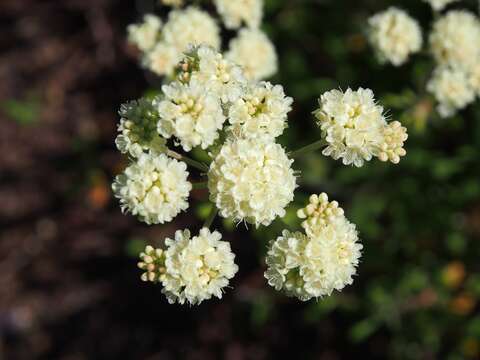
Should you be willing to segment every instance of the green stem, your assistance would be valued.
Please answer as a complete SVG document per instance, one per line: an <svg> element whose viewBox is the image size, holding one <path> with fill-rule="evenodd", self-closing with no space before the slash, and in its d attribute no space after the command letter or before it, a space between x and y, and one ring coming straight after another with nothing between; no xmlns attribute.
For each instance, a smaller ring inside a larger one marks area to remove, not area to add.
<svg viewBox="0 0 480 360"><path fill-rule="evenodd" d="M218 210L214 204L211 205L213 206L209 215L207 219L206 219L204 224L203 227L209 228L212 224L218 212Z"/></svg>
<svg viewBox="0 0 480 360"><path fill-rule="evenodd" d="M290 153L290 158L295 158L307 153L317 150L326 145L326 142L322 139L301 148Z"/></svg>
<svg viewBox="0 0 480 360"><path fill-rule="evenodd" d="M178 160L184 161L184 162L193 167L203 172L207 173L209 169L210 168L206 165L202 163L192 159L184 155L183 155L171 150L167 150L167 155Z"/></svg>
<svg viewBox="0 0 480 360"><path fill-rule="evenodd" d="M204 181L205 182L197 182L192 184L193 191L194 190L203 189L207 188L208 182Z"/></svg>

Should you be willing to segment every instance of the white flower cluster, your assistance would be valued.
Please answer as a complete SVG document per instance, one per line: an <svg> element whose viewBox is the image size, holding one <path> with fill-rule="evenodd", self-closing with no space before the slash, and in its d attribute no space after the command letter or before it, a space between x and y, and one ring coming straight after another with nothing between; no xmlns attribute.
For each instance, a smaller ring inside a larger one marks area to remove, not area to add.
<svg viewBox="0 0 480 360"><path fill-rule="evenodd" d="M220 99L210 92L206 92L203 83L196 79L192 79L187 85L178 81L162 87L164 99L159 102L158 108L160 116L158 123L158 132L167 139L174 135L177 138L185 151L189 151L194 147L200 145L204 150L212 145L218 136L218 130L220 130L225 120L221 104Z"/></svg>
<svg viewBox="0 0 480 360"><path fill-rule="evenodd" d="M477 16L467 11L461 10L451 10L436 20L429 35L429 49L436 63L436 68L428 82L426 88L435 98L438 103L437 108L438 114L442 117L450 117L474 101L477 94L480 98L480 21ZM403 64L408 60L409 55L419 51L422 46L422 35L418 23L403 11L396 8L390 8L369 19L369 40L376 51L381 62L389 62L396 66ZM429 3L435 11L441 11L449 4L458 0L423 0ZM392 159L382 154L381 159ZM398 156L392 158L397 160Z"/></svg>
<svg viewBox="0 0 480 360"><path fill-rule="evenodd" d="M222 17L226 27L230 29L237 29L244 23L249 27L254 28L258 28L261 22L263 14L263 0L214 0L215 5L218 12Z"/></svg>
<svg viewBox="0 0 480 360"><path fill-rule="evenodd" d="M219 50L221 46L220 29L215 19L211 15L193 6L182 9L175 9L170 12L164 25L160 18L151 14L145 15L142 23L128 26L129 41L137 46L142 52L142 65L159 76L175 77L176 66L189 46L193 46L202 44L211 46L215 50ZM263 14L263 0L215 0L215 5L226 27L230 29L238 29L243 23L249 27L240 30L237 37L231 40L229 50L226 56L231 62L243 67L245 76L250 80L258 81L272 76L277 70L277 55L273 45L266 35L259 28ZM178 7L184 2L177 0L162 0L163 4Z"/></svg>
<svg viewBox="0 0 480 360"><path fill-rule="evenodd" d="M158 75L163 75L172 76L177 65L189 45L208 44L216 49L220 48L221 41L219 32L221 31L214 19L207 13L195 7L187 7L189 8L175 10L171 11L165 24L161 28L161 20L157 18L159 22L160 26L156 27L156 32L152 39L156 40L148 48L144 46L138 46L144 52L142 61L143 65ZM146 23L139 26L145 27ZM133 42L138 45L138 41Z"/></svg>
<svg viewBox="0 0 480 360"><path fill-rule="evenodd" d="M439 113L443 117L448 117L454 115L456 111L464 108L475 100L475 95L480 93L479 69L480 59L480 21L476 16L466 11L457 10L449 12L435 22L430 38L430 48L438 67L434 72L427 86L428 91L434 95L439 104L437 108Z"/></svg>
<svg viewBox="0 0 480 360"><path fill-rule="evenodd" d="M150 154L141 154L138 159L126 168L123 174L117 176L112 186L115 195L120 201L122 211L129 212L138 216L140 220L148 224L162 224L170 221L183 210L188 208L187 198L192 187L191 183L187 179L188 175L186 164L170 158L163 154L156 155Z"/></svg>
<svg viewBox="0 0 480 360"><path fill-rule="evenodd" d="M256 140L230 138L226 141L213 161L208 174L208 185L211 201L215 203L221 215L227 218L232 218L236 221L244 221L257 225L269 225L276 217L285 215L285 208L293 199L296 186L296 179L291 165L293 161L288 158L283 148L271 140L262 139Z"/></svg>
<svg viewBox="0 0 480 360"><path fill-rule="evenodd" d="M137 101L132 101L122 105L119 114L121 117L118 129L119 134L115 141L117 147L120 152L124 154L128 154L136 159L145 152L149 152L159 154L166 151L166 140L159 135L157 131L158 112L156 100L140 99Z"/></svg>
<svg viewBox="0 0 480 360"><path fill-rule="evenodd" d="M440 11L444 9L445 7L451 3L459 1L460 0L422 0L430 4L431 7L436 11Z"/></svg>
<svg viewBox="0 0 480 360"><path fill-rule="evenodd" d="M135 45L142 51L149 51L154 47L158 40L162 23L161 19L154 15L150 14L146 14L143 18L143 22L138 24L132 24L127 27L128 36L128 40Z"/></svg>
<svg viewBox="0 0 480 360"><path fill-rule="evenodd" d="M287 116L293 102L292 97L286 97L282 86L276 84L275 86L268 82L252 83L246 88L241 97L234 102L229 109L228 118L231 125L230 129L236 136L248 138L267 137L272 139L281 135L287 126Z"/></svg>
<svg viewBox="0 0 480 360"><path fill-rule="evenodd" d="M238 36L230 41L229 49L225 56L233 62L239 65L243 68L245 75L249 80L256 81L268 78L275 74L278 68L278 61L276 52L272 43L266 35L262 31L255 29L243 29L239 31Z"/></svg>
<svg viewBox="0 0 480 360"><path fill-rule="evenodd" d="M299 218L306 219L302 224L306 233L283 231L282 236L270 242L266 260L267 268L265 276L271 286L303 301L329 295L335 290L341 290L347 285L352 283L361 254L362 246L358 241L358 235L354 225L345 218L343 211L336 202L329 202L326 194L322 193L318 196L313 194L306 208L298 211Z"/></svg>
<svg viewBox="0 0 480 360"><path fill-rule="evenodd" d="M403 142L407 139L406 128L399 126L389 126L383 113L383 107L375 103L373 92L369 89L360 88L356 91L349 89L345 92L338 90L332 90L325 93L319 98L319 108L314 113L327 146L323 151L323 155L330 156L336 160L341 158L344 165L352 164L358 167L363 166L364 161L369 161L375 156L384 161L389 160L396 164L406 152L403 148Z"/></svg>
<svg viewBox="0 0 480 360"><path fill-rule="evenodd" d="M170 303L176 302L183 304L187 302L193 305L198 304L213 297L222 298L223 291L238 270L238 266L234 262L235 256L231 250L229 242L221 241L222 235L216 231L212 232L207 228L202 228L197 236L191 237L189 229L176 231L174 239L167 238L165 242L166 250L158 249L148 246L140 256L139 268L145 271L142 275L142 280L161 283L163 287L162 291Z"/></svg>
<svg viewBox="0 0 480 360"><path fill-rule="evenodd" d="M422 46L422 33L417 21L411 17L404 11L393 6L388 9L369 18L369 30L368 37L372 46L376 51L381 62L390 62L395 66L399 66L405 63L411 54L418 52Z"/></svg>

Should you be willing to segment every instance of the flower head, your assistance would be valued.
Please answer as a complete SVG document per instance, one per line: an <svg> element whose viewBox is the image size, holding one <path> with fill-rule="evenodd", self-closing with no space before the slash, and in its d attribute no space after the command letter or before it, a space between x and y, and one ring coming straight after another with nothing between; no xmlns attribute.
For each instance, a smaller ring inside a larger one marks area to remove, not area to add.
<svg viewBox="0 0 480 360"><path fill-rule="evenodd" d="M142 61L143 66L151 71L156 74L160 76L166 75L171 76L179 60L179 53L175 46L164 42L158 42L153 48L153 49L145 54Z"/></svg>
<svg viewBox="0 0 480 360"><path fill-rule="evenodd" d="M241 29L237 37L231 40L226 58L239 65L243 68L246 77L250 80L258 81L272 76L277 72L278 64L277 55L274 46L265 34L259 30L251 29Z"/></svg>
<svg viewBox="0 0 480 360"><path fill-rule="evenodd" d="M447 5L454 2L459 1L460 0L423 0L424 2L428 2L435 11L440 11L444 9Z"/></svg>
<svg viewBox="0 0 480 360"><path fill-rule="evenodd" d="M406 62L410 55L419 51L422 45L422 35L420 27L417 22L404 11L393 6L388 9L369 18L369 40L379 56L380 61L385 62L389 62L396 66L399 66Z"/></svg>
<svg viewBox="0 0 480 360"><path fill-rule="evenodd" d="M450 65L454 67L460 67L466 70L477 63L480 56L480 22L476 16L466 11L450 11L434 23L432 31L429 38L431 51L437 62L442 65Z"/></svg>
<svg viewBox="0 0 480 360"><path fill-rule="evenodd" d="M140 50L144 51L148 51L154 47L159 38L162 25L162 22L160 18L154 15L150 14L146 14L143 19L143 22L138 24L132 24L127 27L128 36L128 40L132 43L136 45Z"/></svg>
<svg viewBox="0 0 480 360"><path fill-rule="evenodd" d="M296 215L301 219L306 219L302 222L302 226L308 235L313 235L317 233L327 225L335 221L339 218L344 218L344 211L339 205L337 201L329 201L327 193L322 193L319 195L314 194L309 197L309 202L306 207L298 210Z"/></svg>
<svg viewBox="0 0 480 360"><path fill-rule="evenodd" d="M120 201L122 211L129 212L148 224L162 224L170 221L183 210L188 208L187 198L192 187L191 183L187 179L188 175L186 164L173 159L169 158L164 154L157 155L145 154L141 154L136 161L130 164L125 170L123 174L117 176L112 186L115 195Z"/></svg>
<svg viewBox="0 0 480 360"><path fill-rule="evenodd" d="M140 261L137 266L145 272L141 276L141 280L147 282L147 281L154 282L160 282L164 279L166 275L165 260L165 251L161 249L156 249L149 245L145 249L140 255Z"/></svg>
<svg viewBox="0 0 480 360"><path fill-rule="evenodd" d="M443 66L436 68L432 76L427 85L427 90L434 95L439 104L437 110L442 117L448 117L454 115L456 111L462 109L475 100L475 93L469 81L468 75L461 69L448 66Z"/></svg>
<svg viewBox="0 0 480 360"><path fill-rule="evenodd" d="M183 0L161 0L161 3L163 3L163 5L169 6L178 7L182 6L184 2Z"/></svg>
<svg viewBox="0 0 480 360"><path fill-rule="evenodd" d="M262 19L263 13L263 0L214 0L215 5L218 12L222 17L226 27L229 29L237 29L244 23L251 28L258 28Z"/></svg>
<svg viewBox="0 0 480 360"><path fill-rule="evenodd" d="M296 179L291 165L294 161L289 159L281 146L271 141L259 140L235 139L231 138L226 141L212 163L208 175L208 183L211 201L215 203L220 213L224 217L240 221L244 220L258 226L259 224L268 225L278 216L283 217L285 213L285 208L293 199L293 194L296 187Z"/></svg>
<svg viewBox="0 0 480 360"><path fill-rule="evenodd" d="M155 154L159 154L166 151L166 141L158 133L156 129L159 116L156 104L156 100L150 100L143 98L137 101L133 101L123 104L120 109L119 114L121 117L118 129L119 134L115 141L117 147L121 153L127 153L133 157L136 158L145 152L149 151Z"/></svg>
<svg viewBox="0 0 480 360"><path fill-rule="evenodd" d="M181 82L188 83L193 77L208 90L221 99L223 103L231 102L237 100L242 93L246 82L242 69L239 66L224 58L223 55L213 48L207 45L192 46L185 54L185 56L178 66L178 73L177 77Z"/></svg>
<svg viewBox="0 0 480 360"><path fill-rule="evenodd" d="M165 86L161 87L165 97L158 104L158 109L160 116L157 128L158 132L167 139L174 135L178 140L185 151L189 151L196 146L200 146L204 149L212 145L219 135L218 131L222 128L225 118L221 104L220 99L212 93L207 91L201 82L194 78L187 84L177 81Z"/></svg>
<svg viewBox="0 0 480 360"><path fill-rule="evenodd" d="M237 136L248 138L256 138L261 136L265 136L272 139L281 135L287 126L287 115L291 108L293 98L285 96L282 85L273 85L268 82L261 82L259 83L251 84L241 97L230 106L229 110L228 119L231 125L230 130Z"/></svg>
<svg viewBox="0 0 480 360"><path fill-rule="evenodd" d="M143 61L144 66L145 66L158 75L164 75L173 76L176 66L183 56L183 52L187 50L190 45L195 45L204 44L209 45L216 49L220 47L221 40L218 26L213 18L209 14L194 7L174 10L169 13L169 17L162 30L160 39L151 50L151 51L145 54Z"/></svg>
<svg viewBox="0 0 480 360"><path fill-rule="evenodd" d="M336 160L341 157L344 165L353 164L358 167L363 165L364 161L368 161L378 154L378 150L383 141L383 127L387 124L383 115L383 107L375 103L373 92L369 89L360 88L356 91L349 89L344 93L338 90L332 90L321 95L319 102L320 107L314 112L319 126L327 143L327 147L323 151L323 155L330 156Z"/></svg>
<svg viewBox="0 0 480 360"><path fill-rule="evenodd" d="M407 129L401 125L401 123L397 121L392 121L385 126L383 130L383 140L378 157L382 161L389 161L395 164L399 163L401 157L406 156L406 151L404 148L404 143L408 138Z"/></svg>
<svg viewBox="0 0 480 360"><path fill-rule="evenodd" d="M353 282L352 278L356 271L361 253L362 245L358 243L358 236L354 225L344 218L340 218L333 222L325 224L315 235L308 236L299 232L291 233L286 230L275 240L271 241L266 259L267 267L265 274L269 284L277 290L283 290L287 296L296 297L302 301L306 301L310 299L329 295L335 290L340 290Z"/></svg>
<svg viewBox="0 0 480 360"><path fill-rule="evenodd" d="M166 238L165 265L166 276L162 278L163 291L170 303L183 303L198 304L213 297L222 298L223 289L227 286L238 270L238 266L234 262L235 257L228 242L220 241L222 235L216 231L212 232L207 228L202 228L197 236L190 238L189 230L178 230L175 234L175 239Z"/></svg>
<svg viewBox="0 0 480 360"><path fill-rule="evenodd" d="M163 41L176 47L179 53L180 59L183 53L191 45L207 44L218 50L221 44L218 26L214 19L207 13L195 7L189 7L182 10L174 10L169 13L168 21L166 23L163 30Z"/></svg>

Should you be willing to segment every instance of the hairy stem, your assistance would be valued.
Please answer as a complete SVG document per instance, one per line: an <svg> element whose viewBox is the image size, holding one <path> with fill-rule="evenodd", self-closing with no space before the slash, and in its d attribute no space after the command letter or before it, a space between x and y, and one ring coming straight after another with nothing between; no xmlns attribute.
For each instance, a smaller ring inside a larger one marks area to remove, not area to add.
<svg viewBox="0 0 480 360"><path fill-rule="evenodd" d="M183 155L171 150L167 150L167 155L178 160L184 161L184 162L193 167L203 172L207 173L209 169L210 168L206 165L202 163L192 159L184 155Z"/></svg>
<svg viewBox="0 0 480 360"><path fill-rule="evenodd" d="M200 182L192 183L192 188L195 190L202 189L206 189L208 184L208 182L206 181L202 181L204 182Z"/></svg>
<svg viewBox="0 0 480 360"><path fill-rule="evenodd" d="M317 141L303 147L290 153L290 158L295 158L310 152L317 150L326 145L326 142L322 139Z"/></svg>
<svg viewBox="0 0 480 360"><path fill-rule="evenodd" d="M207 219L206 219L204 224L203 227L209 228L212 224L214 220L215 219L218 212L218 210L214 204L212 204L212 208L210 213Z"/></svg>

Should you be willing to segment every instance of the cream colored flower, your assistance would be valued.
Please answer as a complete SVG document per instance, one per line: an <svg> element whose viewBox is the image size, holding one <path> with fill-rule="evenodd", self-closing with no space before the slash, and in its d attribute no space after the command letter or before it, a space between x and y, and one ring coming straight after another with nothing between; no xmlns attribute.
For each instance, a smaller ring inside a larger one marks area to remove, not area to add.
<svg viewBox="0 0 480 360"><path fill-rule="evenodd" d="M318 195L314 194L309 197L309 204L304 208L297 210L297 216L301 219L306 219L302 222L302 226L305 230L307 235L311 236L316 234L327 225L335 221L339 218L344 218L344 211L339 205L337 201L328 201L328 196L325 192Z"/></svg>
<svg viewBox="0 0 480 360"><path fill-rule="evenodd" d="M388 9L369 18L369 40L371 44L376 51L381 62L389 62L396 66L399 66L405 63L410 55L419 51L422 46L422 33L417 21L412 18L404 11L393 6Z"/></svg>
<svg viewBox="0 0 480 360"><path fill-rule="evenodd" d="M140 261L137 266L145 272L141 276L141 280L147 282L147 281L154 282L160 282L164 279L166 275L165 260L165 251L161 249L156 249L149 245L145 249L140 255Z"/></svg>
<svg viewBox="0 0 480 360"><path fill-rule="evenodd" d="M180 55L176 47L171 45L164 42L160 42L155 45L153 49L145 54L142 61L142 65L154 73L160 76L166 75L168 76L172 76L175 68L179 60Z"/></svg>
<svg viewBox="0 0 480 360"><path fill-rule="evenodd" d="M313 297L329 296L335 290L341 291L346 285L352 284L363 246L358 241L358 235L354 224L350 223L346 218L341 218L336 221L328 224L309 241L305 248L304 257L304 263L301 269L301 274L305 283L304 286L305 291Z"/></svg>
<svg viewBox="0 0 480 360"><path fill-rule="evenodd" d="M296 297L302 301L329 295L335 290L341 290L347 285L352 284L361 253L362 246L358 241L358 235L354 225L343 217L338 217L332 222L325 223L315 234L308 236L301 233L291 233L285 230L280 237L270 243L270 247L267 254L266 262L268 267L265 273L268 283L277 290L283 290L287 295Z"/></svg>
<svg viewBox="0 0 480 360"><path fill-rule="evenodd" d="M160 39L150 51L144 55L143 62L144 66L160 76L165 75L172 76L177 65L183 57L183 53L187 50L190 45L195 45L206 44L218 50L221 44L220 31L216 22L208 13L193 7L188 8L174 10L169 13L169 17L162 30Z"/></svg>
<svg viewBox="0 0 480 360"><path fill-rule="evenodd" d="M162 224L170 221L183 210L188 208L187 198L192 187L191 183L187 181L188 174L186 164L169 158L164 154L157 155L141 154L136 161L130 164L125 170L123 174L117 176L112 186L115 196L120 199L121 209L125 212L130 212L141 220L148 224Z"/></svg>
<svg viewBox="0 0 480 360"><path fill-rule="evenodd" d="M471 87L475 90L476 94L480 97L480 58L479 58L475 65L470 68L468 74L469 80Z"/></svg>
<svg viewBox="0 0 480 360"><path fill-rule="evenodd" d="M407 129L401 125L401 123L397 121L389 122L384 128L383 135L383 140L378 157L382 161L389 161L395 164L399 163L401 157L406 156L406 151L404 148L404 143L408 138Z"/></svg>
<svg viewBox="0 0 480 360"><path fill-rule="evenodd" d="M221 41L218 26L213 18L207 13L195 7L189 7L182 10L174 10L169 13L168 20L163 29L162 34L162 40L168 44L176 47L178 51L180 60L183 52L187 50L189 45L197 45L204 44L212 46L216 49L220 49Z"/></svg>
<svg viewBox="0 0 480 360"><path fill-rule="evenodd" d="M269 285L273 287L278 291L283 290L287 296L296 297L304 302L308 300L313 296L304 289L305 282L302 277L301 270L305 262L305 248L309 240L306 235L300 232L292 233L285 229L281 236L270 242L266 258L267 269L264 275L267 280Z"/></svg>
<svg viewBox="0 0 480 360"><path fill-rule="evenodd" d="M251 28L258 28L261 22L263 14L263 0L214 0L215 5L218 12L221 16L225 24L228 29L237 29L244 23Z"/></svg>
<svg viewBox="0 0 480 360"><path fill-rule="evenodd" d="M432 31L429 38L431 51L436 60L439 64L468 69L476 63L480 57L480 23L477 17L466 11L450 11L434 23Z"/></svg>
<svg viewBox="0 0 480 360"><path fill-rule="evenodd" d="M440 11L444 9L447 5L454 2L458 1L460 0L422 0L425 2L429 3L434 10L436 11Z"/></svg>
<svg viewBox="0 0 480 360"><path fill-rule="evenodd" d="M177 78L181 81L187 83L194 78L209 91L213 93L221 99L223 103L231 102L237 100L243 92L246 81L242 70L239 66L224 58L220 53L210 46L204 45L191 47L186 53L179 65Z"/></svg>
<svg viewBox="0 0 480 360"><path fill-rule="evenodd" d="M136 158L145 152L150 152L154 154L162 153L166 151L166 140L160 137L156 129L159 116L154 100L141 99L137 101L132 101L122 105L119 113L121 117L120 123L118 127L119 134L115 141L117 147L121 153L125 154L127 153L133 157Z"/></svg>
<svg viewBox="0 0 480 360"><path fill-rule="evenodd" d="M229 109L228 118L231 125L230 130L237 136L247 138L255 138L265 136L271 139L275 138L281 135L287 126L287 117L288 113L291 109L293 98L285 96L282 85L273 85L268 82L262 82L251 84L239 99L232 104Z"/></svg>
<svg viewBox="0 0 480 360"><path fill-rule="evenodd" d="M457 110L462 109L475 100L475 93L469 82L468 75L460 69L447 66L442 67L438 67L434 72L432 77L427 84L427 90L432 93L438 102L437 110L442 117L449 117L455 114Z"/></svg>
<svg viewBox="0 0 480 360"><path fill-rule="evenodd" d="M330 156L336 160L341 158L344 165L353 164L358 167L362 166L365 161L370 161L373 156L377 156L383 141L383 129L386 123L383 113L383 107L375 103L374 94L370 89L360 88L356 91L349 89L344 93L338 90L334 90L324 93L319 100L319 109L313 112L328 146L323 150L323 155Z"/></svg>
<svg viewBox="0 0 480 360"><path fill-rule="evenodd" d="M189 151L196 146L200 146L205 149L212 145L219 135L218 131L222 128L225 118L219 98L212 93L207 91L202 83L193 78L187 85L178 81L162 87L165 98L159 102L158 107L160 118L157 128L158 132L163 136L167 138L174 136L178 139L181 145L185 151Z"/></svg>
<svg viewBox="0 0 480 360"><path fill-rule="evenodd" d="M284 150L280 145L270 141L260 140L228 139L222 147L212 163L208 175L208 183L211 201L215 203L220 212L221 216L239 221L244 220L257 226L261 224L268 225L278 216L283 217L285 213L285 207L293 200L294 190L296 186L296 180L291 165L293 161L288 158Z"/></svg>
<svg viewBox="0 0 480 360"><path fill-rule="evenodd" d="M243 68L246 77L250 80L261 80L272 76L277 72L278 64L277 55L274 47L272 43L264 33L259 30L249 29L243 29L239 31L239 35L230 42L229 50L225 57Z"/></svg>
<svg viewBox="0 0 480 360"><path fill-rule="evenodd" d="M222 236L218 231L211 232L206 228L202 228L197 236L190 238L190 230L176 231L174 239L165 239L166 246L165 257L166 276L162 278L163 292L171 304L177 302L181 304L187 302L191 304L199 304L203 301L209 299L213 296L221 298L224 290L238 270L238 266L233 262L235 257L228 242L220 241Z"/></svg>
<svg viewBox="0 0 480 360"><path fill-rule="evenodd" d="M127 27L128 37L129 42L133 43L141 50L145 52L153 48L158 40L160 35L160 31L162 26L162 22L160 18L154 15L150 14L146 14L143 19L143 22L138 24L132 24Z"/></svg>
<svg viewBox="0 0 480 360"><path fill-rule="evenodd" d="M183 6L184 2L183 0L160 0L160 1L163 5L177 7Z"/></svg>

